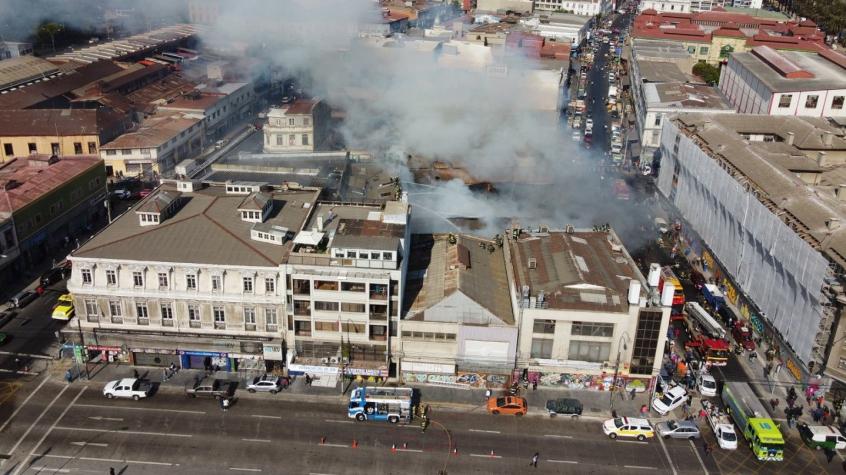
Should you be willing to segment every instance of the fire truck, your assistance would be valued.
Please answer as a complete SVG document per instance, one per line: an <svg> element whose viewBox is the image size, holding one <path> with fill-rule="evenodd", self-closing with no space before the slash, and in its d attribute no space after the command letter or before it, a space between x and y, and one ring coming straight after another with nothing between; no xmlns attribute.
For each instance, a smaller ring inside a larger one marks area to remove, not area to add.
<svg viewBox="0 0 846 475"><path fill-rule="evenodd" d="M726 332L712 316L697 302L686 302L685 307L685 324L689 339L685 345L686 349L693 349L699 352L705 363L714 366L723 366L727 364L730 347Z"/></svg>

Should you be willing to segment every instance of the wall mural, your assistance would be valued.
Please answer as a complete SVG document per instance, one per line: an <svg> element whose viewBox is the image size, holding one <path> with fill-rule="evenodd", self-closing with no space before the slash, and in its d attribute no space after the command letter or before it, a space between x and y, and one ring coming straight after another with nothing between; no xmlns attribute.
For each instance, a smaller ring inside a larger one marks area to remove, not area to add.
<svg viewBox="0 0 846 475"><path fill-rule="evenodd" d="M458 386L470 388L475 388L496 387L505 386L508 380L508 376L499 374L473 373L467 373L461 372L456 375L421 373L403 372L403 378L406 383L431 384Z"/></svg>

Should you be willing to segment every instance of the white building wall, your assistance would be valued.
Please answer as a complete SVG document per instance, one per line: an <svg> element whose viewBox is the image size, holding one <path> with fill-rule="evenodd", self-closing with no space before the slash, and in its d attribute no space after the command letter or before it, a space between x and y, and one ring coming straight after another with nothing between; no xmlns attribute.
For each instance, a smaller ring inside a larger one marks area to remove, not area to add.
<svg viewBox="0 0 846 475"><path fill-rule="evenodd" d="M812 349L821 317L820 294L827 267L826 259L795 233L713 160L709 157L690 139L681 134L675 124L667 120L662 133L662 147L663 155L658 182L660 192L671 201L731 274L733 279L762 311L762 315L775 326L804 362L810 361Z"/></svg>
<svg viewBox="0 0 846 475"><path fill-rule="evenodd" d="M652 9L659 13L669 12L676 13L689 13L691 10L691 0L642 0L638 7L641 12L648 9Z"/></svg>

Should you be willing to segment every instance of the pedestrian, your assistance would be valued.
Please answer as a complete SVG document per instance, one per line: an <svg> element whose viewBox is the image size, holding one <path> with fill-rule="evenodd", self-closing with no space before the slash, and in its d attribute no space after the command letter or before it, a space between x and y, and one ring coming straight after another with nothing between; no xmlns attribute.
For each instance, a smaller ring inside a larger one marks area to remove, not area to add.
<svg viewBox="0 0 846 475"><path fill-rule="evenodd" d="M311 386L311 382L312 382L311 378L309 374L306 374L305 376L306 386Z"/></svg>
<svg viewBox="0 0 846 475"><path fill-rule="evenodd" d="M139 373L137 369L134 369L133 371L134 377L135 379L139 379Z"/></svg>
<svg viewBox="0 0 846 475"><path fill-rule="evenodd" d="M825 455L828 463L830 464L833 459L835 455L835 453L833 450L826 448L825 451Z"/></svg>
<svg viewBox="0 0 846 475"><path fill-rule="evenodd" d="M532 387L533 391L536 391L537 389L538 384L537 379L536 379L532 381Z"/></svg>
<svg viewBox="0 0 846 475"><path fill-rule="evenodd" d="M711 447L709 443L703 439L703 449L706 456L711 454Z"/></svg>
<svg viewBox="0 0 846 475"><path fill-rule="evenodd" d="M649 410L647 405L645 404L644 403L641 407L640 411L641 415L645 417L648 414Z"/></svg>
<svg viewBox="0 0 846 475"><path fill-rule="evenodd" d="M537 468L537 466L539 458L539 452L535 452L531 459L530 466Z"/></svg>
<svg viewBox="0 0 846 475"><path fill-rule="evenodd" d="M700 420L705 420L707 416L707 412L704 408L699 411L699 416Z"/></svg>
<svg viewBox="0 0 846 475"><path fill-rule="evenodd" d="M636 389L634 386L630 391L630 395L632 400L634 400L636 396Z"/></svg>
<svg viewBox="0 0 846 475"><path fill-rule="evenodd" d="M110 467L109 471L109 475L115 475L115 473L116 473L114 468L112 467Z"/></svg>
<svg viewBox="0 0 846 475"><path fill-rule="evenodd" d="M223 397L221 400L221 406L224 412L226 412L228 409L230 405L230 401L228 397Z"/></svg>

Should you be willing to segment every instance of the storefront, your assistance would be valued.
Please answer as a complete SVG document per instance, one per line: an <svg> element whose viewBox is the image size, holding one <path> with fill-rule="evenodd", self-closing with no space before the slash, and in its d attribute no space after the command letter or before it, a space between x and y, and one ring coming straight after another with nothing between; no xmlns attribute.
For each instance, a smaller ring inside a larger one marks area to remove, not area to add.
<svg viewBox="0 0 846 475"><path fill-rule="evenodd" d="M328 366L308 365L293 363L288 366L289 375L294 376L299 376L307 374L313 376L318 375L333 376L337 377L340 373L340 369L339 366Z"/></svg>
<svg viewBox="0 0 846 475"><path fill-rule="evenodd" d="M129 353L118 346L87 345L86 348L88 360L89 363L101 363L124 362L129 362Z"/></svg>
<svg viewBox="0 0 846 475"><path fill-rule="evenodd" d="M232 361L229 357L229 353L217 352L178 350L177 352L180 357L182 368L191 369L207 369L211 367L216 367L222 371L232 371Z"/></svg>
<svg viewBox="0 0 846 475"><path fill-rule="evenodd" d="M131 348L132 364L140 366L150 366L167 367L173 364L181 367L181 359L175 350L156 349L146 348Z"/></svg>

